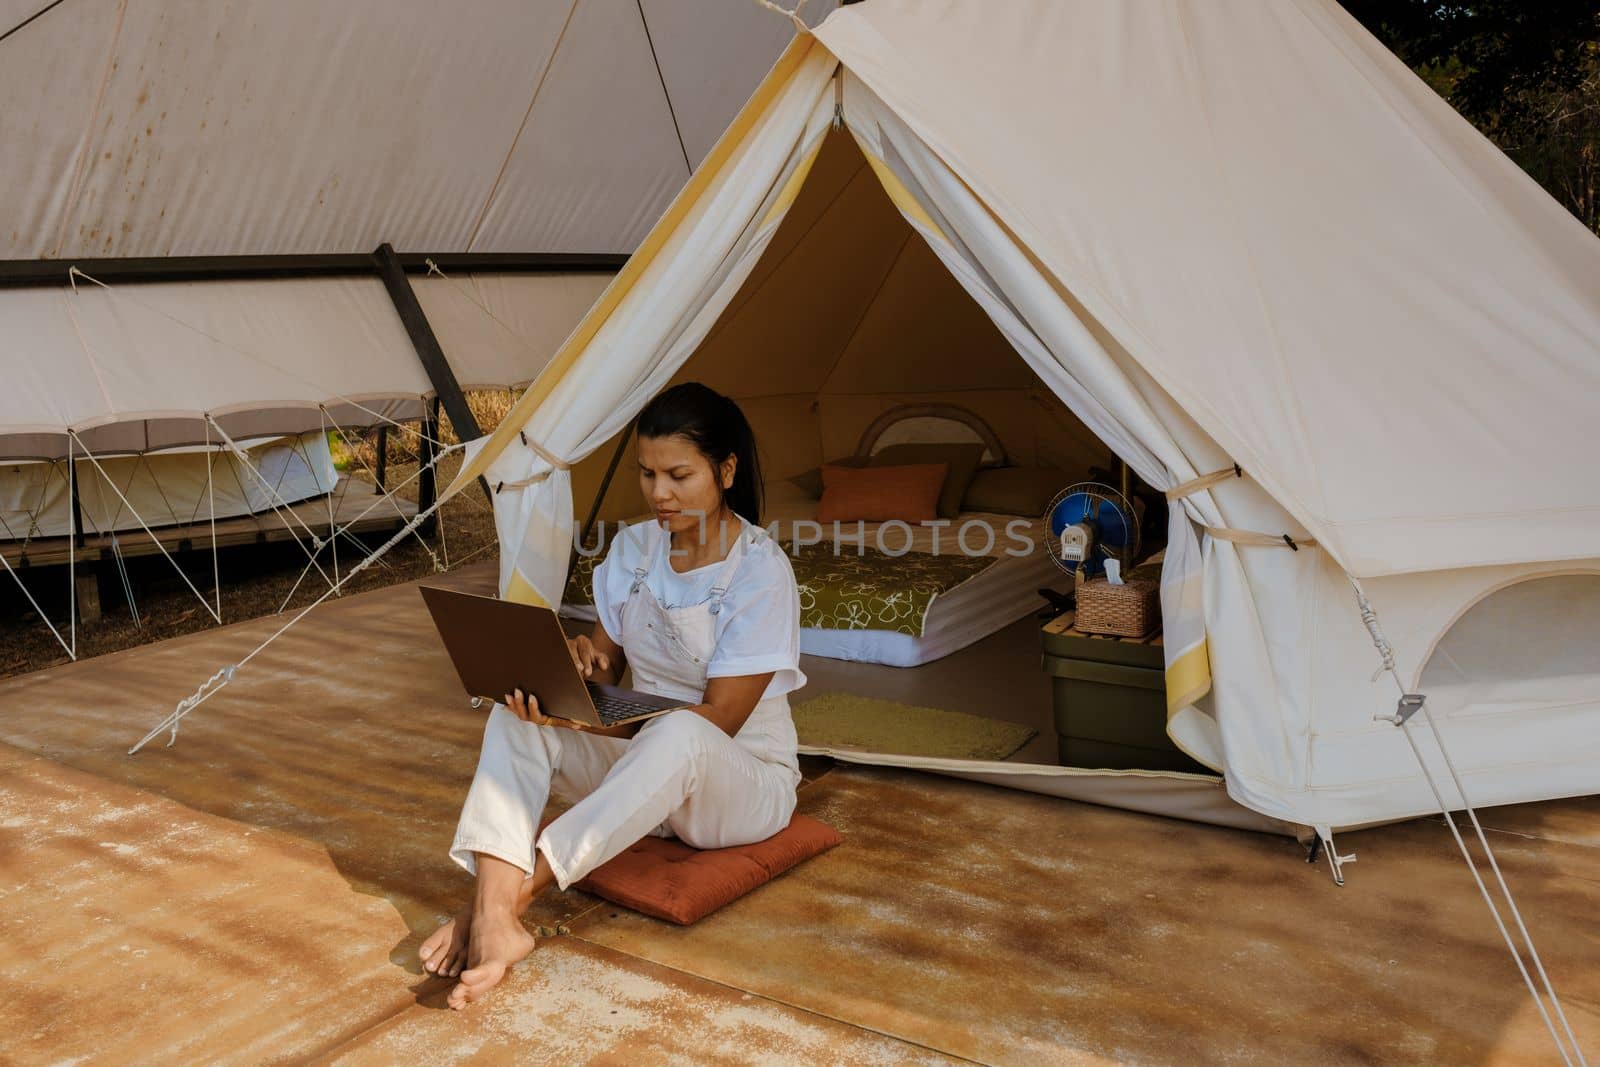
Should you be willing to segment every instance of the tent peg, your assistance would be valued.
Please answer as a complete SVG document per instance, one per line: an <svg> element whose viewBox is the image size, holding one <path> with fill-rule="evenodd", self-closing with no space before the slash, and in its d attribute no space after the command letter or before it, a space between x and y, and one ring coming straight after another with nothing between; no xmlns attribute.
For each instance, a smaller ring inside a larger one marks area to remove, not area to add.
<svg viewBox="0 0 1600 1067"><path fill-rule="evenodd" d="M1327 859L1334 885L1342 888L1345 884L1342 868L1343 864L1356 862L1357 857L1354 853L1340 854L1336 848L1331 827L1324 825L1314 826L1317 838ZM1316 847L1315 842L1308 856L1308 862L1314 862Z"/></svg>

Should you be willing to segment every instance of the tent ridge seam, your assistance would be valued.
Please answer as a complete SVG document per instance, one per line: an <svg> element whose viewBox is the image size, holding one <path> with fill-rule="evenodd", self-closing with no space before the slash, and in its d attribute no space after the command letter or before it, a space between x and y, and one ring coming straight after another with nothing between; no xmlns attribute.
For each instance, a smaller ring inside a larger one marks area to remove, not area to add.
<svg viewBox="0 0 1600 1067"><path fill-rule="evenodd" d="M559 51L578 6L579 0L573 0L572 4L534 89L525 112L463 247L465 252L470 254L496 198L500 186L547 79L554 67Z"/></svg>

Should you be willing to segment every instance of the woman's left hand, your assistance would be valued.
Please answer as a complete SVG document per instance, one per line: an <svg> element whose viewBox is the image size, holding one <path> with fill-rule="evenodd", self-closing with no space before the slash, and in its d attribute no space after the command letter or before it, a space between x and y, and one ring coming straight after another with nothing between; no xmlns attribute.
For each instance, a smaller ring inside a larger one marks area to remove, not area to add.
<svg viewBox="0 0 1600 1067"><path fill-rule="evenodd" d="M545 716L539 708L537 698L530 694L526 694L519 688L504 697L503 704L521 720L537 725L569 729L580 731L587 731L591 728L585 723L558 717Z"/></svg>

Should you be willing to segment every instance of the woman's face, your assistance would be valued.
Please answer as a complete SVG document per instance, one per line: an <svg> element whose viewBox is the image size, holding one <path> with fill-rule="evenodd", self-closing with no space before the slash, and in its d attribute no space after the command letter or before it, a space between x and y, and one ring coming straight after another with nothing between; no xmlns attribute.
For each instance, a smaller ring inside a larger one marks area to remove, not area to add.
<svg viewBox="0 0 1600 1067"><path fill-rule="evenodd" d="M724 491L732 486L737 457L729 456L715 472L710 462L689 439L677 435L639 438L638 456L641 491L659 523L672 532L698 532L704 523L714 519Z"/></svg>

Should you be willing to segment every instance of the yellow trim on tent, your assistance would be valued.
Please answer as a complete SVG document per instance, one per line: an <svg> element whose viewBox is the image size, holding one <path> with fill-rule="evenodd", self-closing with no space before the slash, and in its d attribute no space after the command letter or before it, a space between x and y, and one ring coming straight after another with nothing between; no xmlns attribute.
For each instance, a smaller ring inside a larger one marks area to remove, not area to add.
<svg viewBox="0 0 1600 1067"><path fill-rule="evenodd" d="M547 599L541 595L533 585L513 567L504 600L541 607L551 607Z"/></svg>
<svg viewBox="0 0 1600 1067"><path fill-rule="evenodd" d="M823 47L809 34L797 35L760 86L665 213L636 250L595 305L469 463L465 465L441 497L442 501L481 475L515 437L574 364L722 170L771 103L814 49Z"/></svg>
<svg viewBox="0 0 1600 1067"><path fill-rule="evenodd" d="M1207 640L1203 637L1199 644L1183 654L1166 669L1167 712L1169 719L1179 711L1191 705L1210 691L1212 684Z"/></svg>
<svg viewBox="0 0 1600 1067"><path fill-rule="evenodd" d="M816 144L802 161L780 191L778 198L763 218L760 225L764 227L783 216L793 204L821 151L825 139L819 138Z"/></svg>
<svg viewBox="0 0 1600 1067"><path fill-rule="evenodd" d="M862 146L861 151L896 208L915 226L938 237L948 245L950 239L934 221L920 202L916 199L885 162Z"/></svg>

